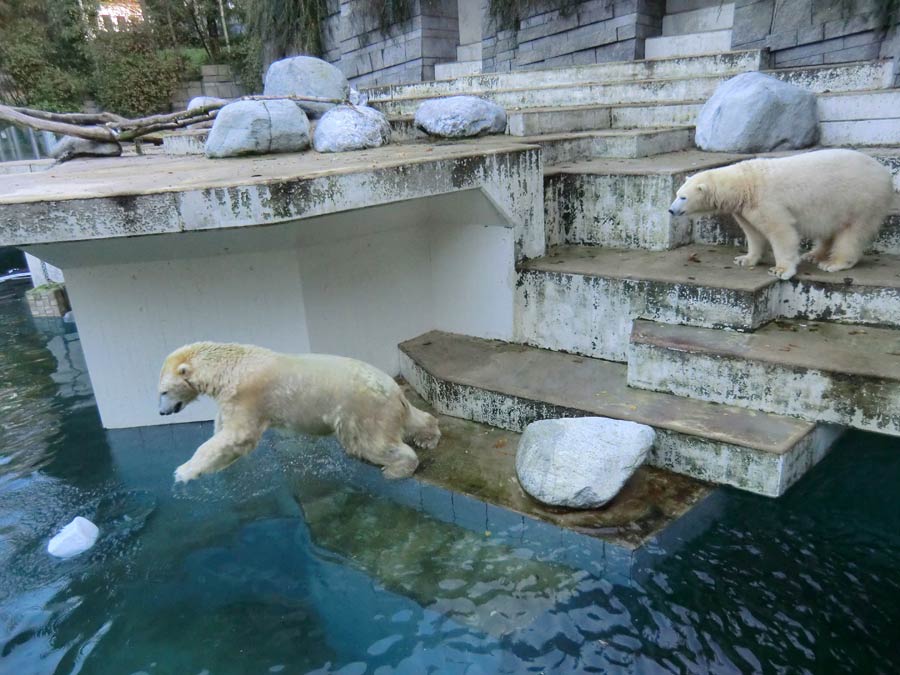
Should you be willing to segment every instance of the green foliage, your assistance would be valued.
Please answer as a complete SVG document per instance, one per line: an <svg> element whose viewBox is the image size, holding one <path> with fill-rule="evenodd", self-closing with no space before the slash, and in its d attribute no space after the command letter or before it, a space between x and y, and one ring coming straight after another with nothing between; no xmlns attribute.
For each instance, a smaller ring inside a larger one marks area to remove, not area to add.
<svg viewBox="0 0 900 675"><path fill-rule="evenodd" d="M277 57L289 53L321 54L320 23L327 13L325 0L245 0L243 4L245 21L250 40L265 46Z"/></svg>
<svg viewBox="0 0 900 675"><path fill-rule="evenodd" d="M128 116L139 116L167 110L172 95L179 82L184 62L179 54L158 49L149 28L139 27L131 30L115 32L98 32L90 46L94 64L94 89L97 100L104 109Z"/></svg>
<svg viewBox="0 0 900 675"><path fill-rule="evenodd" d="M235 79L247 92L261 92L263 88L262 76L264 67L263 56L263 46L260 40L255 36L249 35L233 43L230 51L227 56L227 60L232 69Z"/></svg>
<svg viewBox="0 0 900 675"><path fill-rule="evenodd" d="M0 70L9 78L0 96L8 102L55 111L76 110L81 106L89 67L84 49L90 12L82 12L76 0L0 0ZM87 0L82 3L88 11L93 4Z"/></svg>

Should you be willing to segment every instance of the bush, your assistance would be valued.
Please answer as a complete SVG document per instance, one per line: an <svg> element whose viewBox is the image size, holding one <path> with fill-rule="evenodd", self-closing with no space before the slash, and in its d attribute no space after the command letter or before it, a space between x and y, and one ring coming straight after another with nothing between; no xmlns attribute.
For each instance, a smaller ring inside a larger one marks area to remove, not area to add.
<svg viewBox="0 0 900 675"><path fill-rule="evenodd" d="M12 103L52 111L80 110L85 91L85 80L78 72L65 70L48 60L46 27L31 19L22 19L7 25L0 34L0 70L6 74L8 79L6 98Z"/></svg>
<svg viewBox="0 0 900 675"><path fill-rule="evenodd" d="M152 36L148 30L137 28L132 30L115 32L99 32L89 46L94 64L94 92L97 100L104 109L127 116L140 116L168 110L172 95L179 83L184 64L181 55L172 51L165 52L157 49Z"/></svg>

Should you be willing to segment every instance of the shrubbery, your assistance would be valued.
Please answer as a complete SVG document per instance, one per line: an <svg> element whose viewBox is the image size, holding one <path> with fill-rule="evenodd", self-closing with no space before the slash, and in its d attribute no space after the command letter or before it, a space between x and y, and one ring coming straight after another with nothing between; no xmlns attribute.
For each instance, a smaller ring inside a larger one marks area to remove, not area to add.
<svg viewBox="0 0 900 675"><path fill-rule="evenodd" d="M103 109L128 116L139 116L167 110L173 93L179 82L184 68L182 56L176 52L157 49L150 31L135 28L127 31L111 32L99 32L89 44L93 65L93 90L97 101Z"/></svg>

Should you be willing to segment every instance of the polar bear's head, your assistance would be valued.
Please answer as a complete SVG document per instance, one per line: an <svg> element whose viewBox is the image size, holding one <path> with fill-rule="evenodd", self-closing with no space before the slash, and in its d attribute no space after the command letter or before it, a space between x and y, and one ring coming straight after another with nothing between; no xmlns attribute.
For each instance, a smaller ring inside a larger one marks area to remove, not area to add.
<svg viewBox="0 0 900 675"><path fill-rule="evenodd" d="M191 352L188 348L183 347L170 354L166 359L161 371L158 388L159 394L159 415L168 415L179 412L188 404L197 398L200 392L191 382L192 369L191 358Z"/></svg>
<svg viewBox="0 0 900 675"><path fill-rule="evenodd" d="M712 210L710 202L710 185L707 172L702 172L688 178L677 192L674 200L668 210L670 214L677 216L689 215Z"/></svg>

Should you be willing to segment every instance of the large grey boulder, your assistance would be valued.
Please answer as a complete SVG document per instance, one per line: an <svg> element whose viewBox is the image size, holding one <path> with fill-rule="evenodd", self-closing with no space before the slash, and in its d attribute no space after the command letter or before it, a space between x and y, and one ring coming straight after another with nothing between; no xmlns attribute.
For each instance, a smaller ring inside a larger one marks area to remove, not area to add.
<svg viewBox="0 0 900 675"><path fill-rule="evenodd" d="M350 86L348 81L338 68L320 59L307 56L298 56L280 60L272 63L265 75L264 96L302 96L346 100L350 93ZM311 117L318 117L337 104L331 103L297 102Z"/></svg>
<svg viewBox="0 0 900 675"><path fill-rule="evenodd" d="M815 144L818 137L818 118L816 97L813 93L759 72L750 72L738 75L722 83L700 111L696 127L695 142L700 149L710 151L752 153L804 148Z"/></svg>
<svg viewBox="0 0 900 675"><path fill-rule="evenodd" d="M535 499L550 505L574 508L598 508L613 499L628 479L644 461L655 440L655 432L651 427L637 423L598 417L543 420L528 425L520 439L516 459L517 475L524 490Z"/></svg>
<svg viewBox="0 0 900 675"><path fill-rule="evenodd" d="M205 145L206 157L217 158L243 155L299 151L308 148L310 143L310 125L307 116L297 104L289 100L271 100L267 101L240 101L226 105L218 113Z"/></svg>
<svg viewBox="0 0 900 675"><path fill-rule="evenodd" d="M319 152L340 152L378 147L389 143L391 134L390 124L382 113L370 107L342 105L331 109L317 122L313 137L314 148Z"/></svg>
<svg viewBox="0 0 900 675"><path fill-rule="evenodd" d="M495 103L473 96L454 96L427 100L418 107L415 116L415 126L430 135L451 138L471 137L489 133L504 133L507 121L505 110Z"/></svg>

